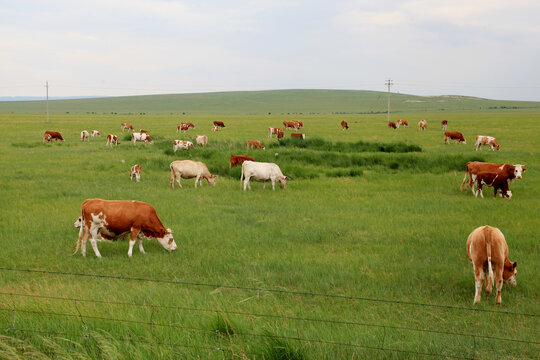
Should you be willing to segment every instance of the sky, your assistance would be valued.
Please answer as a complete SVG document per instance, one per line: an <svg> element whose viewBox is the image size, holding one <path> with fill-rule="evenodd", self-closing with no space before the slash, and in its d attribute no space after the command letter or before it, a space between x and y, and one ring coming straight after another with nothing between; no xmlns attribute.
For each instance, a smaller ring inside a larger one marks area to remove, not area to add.
<svg viewBox="0 0 540 360"><path fill-rule="evenodd" d="M49 82L49 96L114 96L177 93L285 89L343 89L387 91L386 80L392 78L391 92L419 95L464 95L495 99L540 101L540 0L402 0L227 0L223 1L105 0L80 1L76 0L0 0L0 96L45 96L45 83Z"/></svg>

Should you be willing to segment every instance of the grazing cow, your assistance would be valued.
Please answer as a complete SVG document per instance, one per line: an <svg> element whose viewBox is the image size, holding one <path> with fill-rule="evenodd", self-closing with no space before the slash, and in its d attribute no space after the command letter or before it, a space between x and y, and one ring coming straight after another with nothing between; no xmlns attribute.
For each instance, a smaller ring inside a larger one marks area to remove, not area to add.
<svg viewBox="0 0 540 360"><path fill-rule="evenodd" d="M442 130L445 131L447 130L448 121L446 120L442 120Z"/></svg>
<svg viewBox="0 0 540 360"><path fill-rule="evenodd" d="M291 133L291 137L294 138L300 138L305 140L305 134L303 133Z"/></svg>
<svg viewBox="0 0 540 360"><path fill-rule="evenodd" d="M491 150L494 151L495 149L499 152L500 147L495 138L490 136L477 136L475 146L477 152L481 145L486 145L490 146Z"/></svg>
<svg viewBox="0 0 540 360"><path fill-rule="evenodd" d="M128 256L132 257L132 249L138 238L140 252L144 254L143 241L144 237L150 238L154 237L166 250L173 251L177 249L177 245L174 241L171 230L165 228L158 217L154 207L146 203L132 200L116 200L88 199L83 202L81 211L82 215L83 229L82 234L80 234L74 254L80 249L83 256L86 256L86 243L91 234L90 241L96 256L100 258L101 256L96 243L99 239L100 234L107 238L114 239L123 237L130 233Z"/></svg>
<svg viewBox="0 0 540 360"><path fill-rule="evenodd" d="M219 131L219 127L215 126L213 126L211 130L212 131L214 132Z"/></svg>
<svg viewBox="0 0 540 360"><path fill-rule="evenodd" d="M215 186L216 176L212 175L209 171L207 167L204 163L198 161L186 160L172 161L170 165L171 172L170 187L174 189L174 181L176 180L181 189L182 187L180 180L182 178L187 179L196 178L195 183L195 189L197 186L197 182L202 188L202 178L206 179L209 185Z"/></svg>
<svg viewBox="0 0 540 360"><path fill-rule="evenodd" d="M514 179L521 179L523 173L527 169L521 164L516 164L512 165L506 164L501 164L478 162L468 162L466 165L466 172L462 183L459 190L463 191L463 187L467 184L467 186L471 187L472 192L474 193L473 185L474 181L473 176L481 172L487 172L497 174L500 172L504 172L504 174L507 179L508 184L512 183Z"/></svg>
<svg viewBox="0 0 540 360"><path fill-rule="evenodd" d="M448 144L450 139L455 140L456 143L461 143L466 144L466 141L461 133L456 131L445 131L445 137L444 141L447 145Z"/></svg>
<svg viewBox="0 0 540 360"><path fill-rule="evenodd" d="M342 130L347 130L349 129L348 124L345 120L342 120L341 122Z"/></svg>
<svg viewBox="0 0 540 360"><path fill-rule="evenodd" d="M396 124L393 122L388 122L388 128L390 128L397 129Z"/></svg>
<svg viewBox="0 0 540 360"><path fill-rule="evenodd" d="M213 124L216 128L217 127L225 128L225 126L223 122L221 121L214 121Z"/></svg>
<svg viewBox="0 0 540 360"><path fill-rule="evenodd" d="M80 137L80 141L89 141L89 135L88 131L84 130L82 132L81 130Z"/></svg>
<svg viewBox="0 0 540 360"><path fill-rule="evenodd" d="M467 257L472 264L475 278L475 288L474 305L481 301L482 284L484 283L486 291L489 295L492 290L494 279L495 278L497 292L496 297L496 303L501 304L501 293L503 282L507 283L512 286L516 286L517 262L511 262L508 257L509 251L507 243L503 234L498 228L487 225L477 228L471 232L466 242Z"/></svg>
<svg viewBox="0 0 540 360"><path fill-rule="evenodd" d="M130 178L132 181L135 177L138 183L140 180L141 169L140 165L136 164L131 167L130 174Z"/></svg>
<svg viewBox="0 0 540 360"><path fill-rule="evenodd" d="M43 142L47 141L48 142L52 142L52 139L55 139L55 142L59 140L64 141L65 141L60 132L52 131L45 131L43 138Z"/></svg>
<svg viewBox="0 0 540 360"><path fill-rule="evenodd" d="M245 161L255 161L252 157L239 155L231 155L230 160L230 168L240 165Z"/></svg>
<svg viewBox="0 0 540 360"><path fill-rule="evenodd" d="M427 121L425 119L421 119L423 120L420 120L418 124L419 130L423 130L422 131L427 129Z"/></svg>
<svg viewBox="0 0 540 360"><path fill-rule="evenodd" d="M99 131L95 130L92 130L91 132L91 136L94 137L99 137L101 136Z"/></svg>
<svg viewBox="0 0 540 360"><path fill-rule="evenodd" d="M301 125L296 121L283 121L284 129L285 130L289 128L297 130L299 129L299 125Z"/></svg>
<svg viewBox="0 0 540 360"><path fill-rule="evenodd" d="M398 119L397 122L397 128L399 128L400 126L407 127L408 129L409 125L407 121L402 119Z"/></svg>
<svg viewBox="0 0 540 360"><path fill-rule="evenodd" d="M201 146L204 147L206 146L208 141L208 137L205 135L197 135L196 138L196 144Z"/></svg>
<svg viewBox="0 0 540 360"><path fill-rule="evenodd" d="M278 181L281 187L285 189L287 178L281 171L278 165L274 163L268 163L249 161L244 161L242 167L241 184L243 180L243 190L245 191L247 187L251 190L249 182L252 178L257 181L263 181L264 183L263 188L265 188L267 180L270 180L272 184L272 188L275 192L275 182Z"/></svg>
<svg viewBox="0 0 540 360"><path fill-rule="evenodd" d="M260 142L259 141L255 141L249 140L251 141L247 141L247 148L248 150L251 149L259 148L265 150L265 146Z"/></svg>
<svg viewBox="0 0 540 360"><path fill-rule="evenodd" d="M107 136L107 140L106 145L107 147L107 145L112 147L112 145L113 145L117 146L119 143L118 138L117 136L112 134L108 134Z"/></svg>
<svg viewBox="0 0 540 360"><path fill-rule="evenodd" d="M148 134L144 133L139 133L133 132L135 133L132 133L131 141L133 145L136 145L137 140L138 141L142 141L146 144L153 144L153 141Z"/></svg>
<svg viewBox="0 0 540 360"><path fill-rule="evenodd" d="M144 133L148 134L150 132L148 130L140 129L139 133L140 131L140 133Z"/></svg>
<svg viewBox="0 0 540 360"><path fill-rule="evenodd" d="M179 149L187 150L191 148L192 150L194 147L194 146L192 142L184 140L174 140L173 143L173 152L175 152Z"/></svg>
<svg viewBox="0 0 540 360"><path fill-rule="evenodd" d="M273 134L276 134L276 136L281 129L277 128L269 127L268 130L268 137L271 138Z"/></svg>
<svg viewBox="0 0 540 360"><path fill-rule="evenodd" d="M122 132L127 129L129 132L129 130L134 131L134 130L133 126L129 123L123 123L122 122L121 127Z"/></svg>
<svg viewBox="0 0 540 360"><path fill-rule="evenodd" d="M177 133L180 132L187 132L190 128L194 128L194 124L190 122L182 122L177 128Z"/></svg>
<svg viewBox="0 0 540 360"><path fill-rule="evenodd" d="M278 140L282 139L284 135L284 131L280 129L279 130L277 134L277 138Z"/></svg>

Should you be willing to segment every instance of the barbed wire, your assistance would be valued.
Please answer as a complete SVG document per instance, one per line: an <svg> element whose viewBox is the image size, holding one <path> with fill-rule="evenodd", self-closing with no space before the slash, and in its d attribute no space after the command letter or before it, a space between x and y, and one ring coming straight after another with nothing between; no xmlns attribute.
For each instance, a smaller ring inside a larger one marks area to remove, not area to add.
<svg viewBox="0 0 540 360"><path fill-rule="evenodd" d="M0 271L5 271L35 273L51 275L84 277L116 280L139 281L158 283L163 283L176 285L206 287L250 291L276 293L282 294L304 296L331 298L349 300L364 301L402 305L437 308L463 311L497 313L495 314L518 316L533 317L537 317L539 314L531 313L523 313L486 309L457 306L452 305L430 304L408 301L389 299L372 298L348 295L343 295L320 293L305 291L295 291L278 289L228 285L176 280L145 278L141 278L122 276L107 275L87 273L76 273L46 270L14 268L0 267Z"/></svg>

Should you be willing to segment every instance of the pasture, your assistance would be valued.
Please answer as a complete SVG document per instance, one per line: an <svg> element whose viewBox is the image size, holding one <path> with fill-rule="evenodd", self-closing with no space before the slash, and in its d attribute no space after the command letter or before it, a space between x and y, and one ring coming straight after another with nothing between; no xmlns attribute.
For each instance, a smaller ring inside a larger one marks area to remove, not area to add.
<svg viewBox="0 0 540 360"><path fill-rule="evenodd" d="M410 113L391 116L408 120L411 128L387 129L386 115L289 115L53 114L49 124L38 114L0 114L1 215L0 220L0 299L1 357L136 359L144 358L259 359L381 359L456 358L506 359L538 358L539 348L540 283L536 274L539 268L540 113ZM154 206L163 224L172 229L179 250L168 254L155 240L145 241L146 256L135 248L131 260L127 256L128 242L97 243L103 258L97 259L89 245L86 258L72 255L79 230L72 227L86 198L143 200ZM473 307L474 275L465 250L466 237L474 228L487 224L500 228L510 246L509 260L518 261L517 287L502 286L502 305L495 306L495 296L483 293L481 302ZM511 184L513 200L493 199L491 189L484 189L484 200L459 191L467 160L526 164L524 178ZM260 161L276 162L290 179L286 189L263 189L261 183L253 183L251 192L240 190L240 168L228 169L229 154L249 155ZM218 179L215 187L193 188L194 180L182 180L183 188L169 189L169 162L183 159L202 160ZM268 127L281 127L283 119L303 121L306 143L287 141L288 146L278 146L276 138L268 139ZM122 121L150 131L155 145L131 144L120 128ZM194 140L196 134L208 134L208 147L172 153L173 139ZM501 146L500 152L474 151L475 135L494 135ZM440 121L448 118L448 129L463 132L468 144L444 144ZM65 143L42 144L44 130L61 131ZM78 136L81 130L98 129L103 136L81 143ZM129 180L129 170L134 163L142 165L141 183ZM118 134L121 144L116 148L105 147L107 133ZM194 122L195 129L177 135L176 126L182 121ZM261 140L267 150L246 150L246 140ZM226 130L210 132L213 120L225 121ZM417 121L428 119L427 131L417 131ZM350 130L341 131L340 121L347 120Z"/></svg>

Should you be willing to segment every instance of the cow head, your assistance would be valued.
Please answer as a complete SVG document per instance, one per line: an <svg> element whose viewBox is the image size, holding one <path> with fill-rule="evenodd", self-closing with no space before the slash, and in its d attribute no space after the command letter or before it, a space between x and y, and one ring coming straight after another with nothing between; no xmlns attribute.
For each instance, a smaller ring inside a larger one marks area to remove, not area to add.
<svg viewBox="0 0 540 360"><path fill-rule="evenodd" d="M520 179L522 178L522 173L525 172L526 168L524 168L524 165L519 164L515 164L514 167L514 172L515 178Z"/></svg>
<svg viewBox="0 0 540 360"><path fill-rule="evenodd" d="M153 140L150 138L151 137L147 135L146 138L145 142L146 141L150 144L154 144Z"/></svg>
<svg viewBox="0 0 540 360"><path fill-rule="evenodd" d="M81 215L74 223L74 227L76 228L80 228L83 224L83 220Z"/></svg>
<svg viewBox="0 0 540 360"><path fill-rule="evenodd" d="M163 237L156 237L156 240L168 251L173 251L177 249L177 246L173 238L172 231L171 229L166 229L166 231Z"/></svg>
<svg viewBox="0 0 540 360"><path fill-rule="evenodd" d="M282 188L286 188L286 181L289 179L285 176L282 176L284 177L278 179L279 183Z"/></svg>
<svg viewBox="0 0 540 360"><path fill-rule="evenodd" d="M208 183L212 186L215 186L216 177L218 176L211 175L207 177L207 179Z"/></svg>
<svg viewBox="0 0 540 360"><path fill-rule="evenodd" d="M503 272L503 281L508 284L512 286L516 286L517 284L516 275L517 277L517 261L513 262L513 263L506 258L505 260Z"/></svg>

